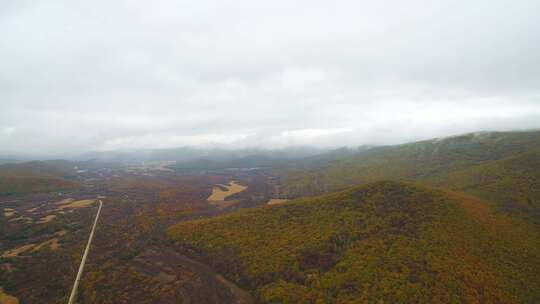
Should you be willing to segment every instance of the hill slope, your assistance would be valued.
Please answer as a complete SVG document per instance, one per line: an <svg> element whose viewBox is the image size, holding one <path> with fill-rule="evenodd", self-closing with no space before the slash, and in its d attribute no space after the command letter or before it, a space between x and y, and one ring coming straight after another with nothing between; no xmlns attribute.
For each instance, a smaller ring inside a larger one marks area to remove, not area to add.
<svg viewBox="0 0 540 304"><path fill-rule="evenodd" d="M283 168L276 172L283 178L283 194L292 197L317 194L367 182L390 179L397 180L427 180L431 177L491 161L497 160L516 155L540 148L540 131L531 131L529 132L489 132L469 134L441 139L430 140L400 145L374 148L329 162L324 165L290 168Z"/></svg>
<svg viewBox="0 0 540 304"><path fill-rule="evenodd" d="M80 186L77 182L69 180L75 173L73 166L67 161L57 160L55 161L35 161L23 163L4 164L0 166L0 196L5 196L15 194L19 194L45 192L76 188Z"/></svg>
<svg viewBox="0 0 540 304"><path fill-rule="evenodd" d="M540 132L485 132L395 146L375 148L329 162L324 165L284 168L276 172L281 178L281 195L287 197L295 197L320 194L345 188L354 185L383 180L396 180L420 182L465 191L496 203L500 210L510 211L540 221L540 196L538 192L540 180Z"/></svg>
<svg viewBox="0 0 540 304"><path fill-rule="evenodd" d="M74 175L75 173L72 165L69 161L59 160L51 160L49 161L35 161L20 163L13 163L0 165L0 177L43 177L66 178Z"/></svg>
<svg viewBox="0 0 540 304"><path fill-rule="evenodd" d="M235 282L253 292L265 303L314 303L318 301L333 303L355 303L367 301L434 303L463 302L497 302L512 303L540 301L540 287L537 279L540 274L540 237L528 223L510 216L493 214L485 202L459 193L447 192L395 182L379 182L313 198L296 200L289 204L241 211L217 218L181 223L170 228L169 235L183 251L206 262Z"/></svg>
<svg viewBox="0 0 540 304"><path fill-rule="evenodd" d="M483 198L495 203L499 210L510 212L531 219L540 224L540 150L536 150L495 161L488 162L463 169L453 171L430 178L427 182L437 186L442 186L457 190L464 191Z"/></svg>

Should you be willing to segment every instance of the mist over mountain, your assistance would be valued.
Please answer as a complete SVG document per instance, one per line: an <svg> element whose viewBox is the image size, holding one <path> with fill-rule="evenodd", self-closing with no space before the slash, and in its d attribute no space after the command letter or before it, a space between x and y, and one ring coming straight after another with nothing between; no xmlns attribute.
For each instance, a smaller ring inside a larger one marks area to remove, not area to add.
<svg viewBox="0 0 540 304"><path fill-rule="evenodd" d="M276 158L293 159L306 157L322 153L328 150L314 147L294 147L279 149L228 149L208 148L182 147L184 148L133 150L129 151L123 150L104 152L95 152L87 153L77 156L78 159L93 159L105 161L165 161L165 160L182 162L197 159L228 160L254 155Z"/></svg>

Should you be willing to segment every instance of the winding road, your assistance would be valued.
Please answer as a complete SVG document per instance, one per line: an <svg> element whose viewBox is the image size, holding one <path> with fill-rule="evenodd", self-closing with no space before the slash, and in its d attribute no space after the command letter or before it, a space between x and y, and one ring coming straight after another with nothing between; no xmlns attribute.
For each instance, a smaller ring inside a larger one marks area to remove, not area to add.
<svg viewBox="0 0 540 304"><path fill-rule="evenodd" d="M101 210L103 204L101 200L99 200L99 205L90 235L81 261L75 281L69 298L68 304L74 304L76 298L77 290L82 274L86 260L91 244L94 234L95 229L97 225L97 221L98 221Z"/></svg>

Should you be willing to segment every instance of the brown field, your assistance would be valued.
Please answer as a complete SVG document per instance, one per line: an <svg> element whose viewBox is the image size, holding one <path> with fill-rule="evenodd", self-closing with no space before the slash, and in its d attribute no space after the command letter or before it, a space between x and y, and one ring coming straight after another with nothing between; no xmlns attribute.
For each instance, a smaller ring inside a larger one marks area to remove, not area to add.
<svg viewBox="0 0 540 304"><path fill-rule="evenodd" d="M63 205L68 204L74 201L75 200L71 198L67 198L55 203L55 204L59 205Z"/></svg>
<svg viewBox="0 0 540 304"><path fill-rule="evenodd" d="M0 287L0 304L19 304L19 300L15 297L12 296L5 293L2 287Z"/></svg>
<svg viewBox="0 0 540 304"><path fill-rule="evenodd" d="M20 217L13 218L8 221L11 222L15 222L20 221L33 222L33 219L29 217L23 216L18 216Z"/></svg>
<svg viewBox="0 0 540 304"><path fill-rule="evenodd" d="M56 250L60 248L59 238L54 238L52 239L51 239L36 245L35 246L32 250L33 251L37 251L48 246L51 250Z"/></svg>
<svg viewBox="0 0 540 304"><path fill-rule="evenodd" d="M14 209L10 208L4 208L4 215L5 217L9 217L13 216L16 212Z"/></svg>
<svg viewBox="0 0 540 304"><path fill-rule="evenodd" d="M286 203L290 200L287 199L270 199L267 203L267 205L278 205Z"/></svg>
<svg viewBox="0 0 540 304"><path fill-rule="evenodd" d="M38 207L40 206L36 207L26 210L27 212L32 213L33 213L41 207Z"/></svg>
<svg viewBox="0 0 540 304"><path fill-rule="evenodd" d="M3 253L0 257L5 258L17 257L20 254L29 251L35 252L48 246L52 250L56 250L60 248L59 238L68 232L65 230L61 230L55 233L56 237L38 244L29 244L23 245L7 251Z"/></svg>
<svg viewBox="0 0 540 304"><path fill-rule="evenodd" d="M231 200L227 201L211 201L210 204L216 206L219 210L223 210L227 208L235 205L238 204L238 200Z"/></svg>
<svg viewBox="0 0 540 304"><path fill-rule="evenodd" d="M216 201L223 201L228 197L232 195L243 191L247 189L247 187L239 184L234 181L233 181L226 185L219 185L228 189L225 191L218 187L214 187L211 195L208 199L209 202Z"/></svg>
<svg viewBox="0 0 540 304"><path fill-rule="evenodd" d="M67 199L59 202L56 204L60 205L57 209L57 210L61 210L69 208L84 208L89 207L94 204L95 200L81 200L75 201L72 199Z"/></svg>
<svg viewBox="0 0 540 304"><path fill-rule="evenodd" d="M48 215L39 219L40 220L36 222L38 223L46 223L51 221L55 219L56 217L56 215L52 214L50 215Z"/></svg>
<svg viewBox="0 0 540 304"><path fill-rule="evenodd" d="M24 252L28 251L32 249L37 245L33 244L26 244L28 245L23 245L7 251L3 253L0 257L4 258L8 258L15 257Z"/></svg>

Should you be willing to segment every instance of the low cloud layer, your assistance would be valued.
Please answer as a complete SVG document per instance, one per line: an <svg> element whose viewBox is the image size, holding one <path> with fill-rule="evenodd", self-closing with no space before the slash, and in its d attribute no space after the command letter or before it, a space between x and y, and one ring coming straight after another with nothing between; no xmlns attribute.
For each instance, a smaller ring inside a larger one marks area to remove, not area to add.
<svg viewBox="0 0 540 304"><path fill-rule="evenodd" d="M540 1L528 1L302 1L72 1L63 0L43 1L7 0L0 13L0 153L60 154L99 150L176 147L190 145L234 147L281 147L295 145L331 146L394 143L473 131L540 128Z"/></svg>

